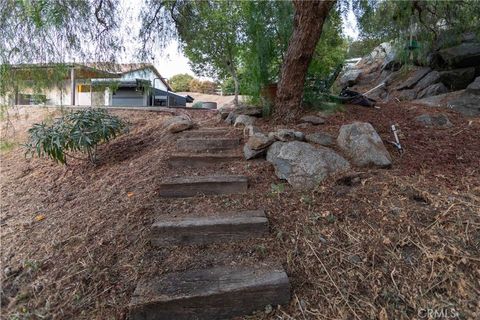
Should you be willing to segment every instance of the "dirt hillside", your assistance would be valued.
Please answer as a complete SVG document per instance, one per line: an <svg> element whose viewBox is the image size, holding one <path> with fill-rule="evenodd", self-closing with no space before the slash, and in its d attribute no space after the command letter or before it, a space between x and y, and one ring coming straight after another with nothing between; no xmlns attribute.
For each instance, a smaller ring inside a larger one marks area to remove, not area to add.
<svg viewBox="0 0 480 320"><path fill-rule="evenodd" d="M73 159L65 167L44 159L26 159L20 145L1 153L1 293L2 319L126 319L129 301L139 277L197 268L229 265L281 263L286 270L292 284L292 299L289 305L260 312L246 319L416 319L429 309L454 309L460 319L478 319L480 315L480 164L480 120L445 111L454 127L442 130L422 127L413 118L425 112L441 112L408 103L390 103L377 110L348 105L345 111L328 117L325 125L302 128L293 122L290 126L304 132L324 131L337 135L340 125L356 121L369 121L385 141L393 140L389 126L395 122L401 130L400 138L406 150L402 156L388 143L393 160L392 169L357 169L340 179L329 179L312 191L296 191L275 176L272 165L263 160L239 161L212 169L205 169L202 173L244 174L249 177L249 194L179 199L161 199L156 186L166 177L194 173L190 169L170 170L165 161L172 151L176 135L162 133L162 123L169 115L153 112L113 111L131 123L131 132L99 148L100 162L95 166ZM220 244L187 247L180 252L174 248L151 248L148 237L150 225L160 215L196 214L256 208L264 208L270 222L270 237L261 243L254 239L234 244ZM223 126L212 111L190 110L190 114L200 126ZM25 137L25 129L42 115L32 115L16 126L20 143ZM266 132L274 128L268 121L261 120L257 124Z"/></svg>

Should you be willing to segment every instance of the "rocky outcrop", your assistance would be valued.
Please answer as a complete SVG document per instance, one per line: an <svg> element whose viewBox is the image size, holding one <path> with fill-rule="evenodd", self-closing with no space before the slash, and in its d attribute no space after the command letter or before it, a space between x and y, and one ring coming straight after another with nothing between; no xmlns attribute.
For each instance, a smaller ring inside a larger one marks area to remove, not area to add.
<svg viewBox="0 0 480 320"><path fill-rule="evenodd" d="M331 149L324 147L320 147L316 148L308 143L297 141L291 142L276 142L268 149L267 156L267 160L273 164L278 178L287 180L295 189L311 189L316 187L322 181L329 176L335 174L346 171L350 168L348 161Z"/></svg>
<svg viewBox="0 0 480 320"><path fill-rule="evenodd" d="M405 77L405 70L397 71L401 64L396 61L395 47L390 43L384 43L375 48L371 53L363 57L358 63L344 71L339 78L339 85L350 84L353 91L364 92L371 88L378 87L366 95L377 101L387 101L393 98L406 101L418 99L425 100L427 104L432 104L425 99L449 93L453 94L435 100L434 104L440 107L450 106L466 115L475 115L478 111L474 96L480 92L479 84L474 83L475 76L479 76L480 68L480 43L474 32L469 32L456 39L462 40L461 44L445 48L453 37L444 37L443 41L438 40L434 43L432 51L427 58L427 66L417 66ZM465 94L458 95L453 93L469 87ZM348 83L344 80L348 78Z"/></svg>
<svg viewBox="0 0 480 320"><path fill-rule="evenodd" d="M430 72L426 75L416 84L415 89L418 93L419 92L430 86L439 82L440 80L440 74L439 72L435 70Z"/></svg>
<svg viewBox="0 0 480 320"><path fill-rule="evenodd" d="M424 114L415 118L415 120L419 123L428 127L444 128L448 128L452 126L452 124L449 119L447 115L443 114Z"/></svg>
<svg viewBox="0 0 480 320"><path fill-rule="evenodd" d="M445 71L440 72L440 81L448 88L453 91L458 90L465 89L475 78L475 67L470 67L468 68L456 69Z"/></svg>
<svg viewBox="0 0 480 320"><path fill-rule="evenodd" d="M382 140L371 124L359 122L354 122L354 123L342 126L337 141L339 146L351 159L354 164L358 166L372 166L387 167L391 166L391 157L384 145Z"/></svg>
<svg viewBox="0 0 480 320"><path fill-rule="evenodd" d="M438 54L444 63L451 67L461 68L480 65L480 42L467 42L456 46L440 50L439 50Z"/></svg>
<svg viewBox="0 0 480 320"><path fill-rule="evenodd" d="M413 88L417 83L431 71L431 69L427 67L422 67L424 68L420 68L413 73L408 79L403 82L398 86L397 86L396 90L400 90L409 89Z"/></svg>

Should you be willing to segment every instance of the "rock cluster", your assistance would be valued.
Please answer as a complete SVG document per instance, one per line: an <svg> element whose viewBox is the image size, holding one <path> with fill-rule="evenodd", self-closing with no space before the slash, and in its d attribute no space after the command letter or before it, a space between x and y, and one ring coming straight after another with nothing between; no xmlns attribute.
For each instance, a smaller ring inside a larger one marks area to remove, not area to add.
<svg viewBox="0 0 480 320"><path fill-rule="evenodd" d="M478 102L475 106L473 95L479 95L478 83L475 91L475 78L480 76L480 39L476 38L474 34L462 38L463 43L452 47L441 47L446 44L439 43L433 47L437 48L428 55L427 62L416 62L417 66L413 67L405 79L405 72L398 70L402 65L395 48L399 47L391 43L383 43L374 49L371 54L364 57L356 64L345 69L337 80L341 87L348 86L355 90L357 85L362 88L368 87L373 88L383 83L381 87L370 93L369 97L378 100L386 100L394 98L401 100L411 100L420 99L420 104L424 99L468 88L465 93L459 95L445 96L445 102L443 106L450 106L467 115L473 115L480 114Z"/></svg>
<svg viewBox="0 0 480 320"><path fill-rule="evenodd" d="M286 180L296 189L310 189L315 187L327 177L348 171L351 167L349 160L357 167L374 166L383 168L391 166L392 162L391 156L385 147L382 140L371 124L367 123L356 122L342 126L337 138L327 133L319 131L305 135L303 132L287 128L281 128L271 132L265 133L254 125L255 117L250 115L237 113L237 110L232 110L227 116L228 123L238 126L244 126L244 135L249 136L243 148L243 153L246 160L264 157L274 166L277 177ZM317 116L306 116L300 119L304 123L315 125L323 124L326 120ZM333 149L329 148L335 146L335 141L342 155Z"/></svg>
<svg viewBox="0 0 480 320"><path fill-rule="evenodd" d="M368 166L389 167L391 163L391 158L380 137L369 123L356 122L351 124L342 126L338 138L323 132L318 132L306 135L301 132L290 129L281 129L267 134L261 133L259 129L252 126L247 127L250 136L244 146L244 156L247 160L266 156L267 161L272 163L278 178L287 180L296 189L312 189L329 176L341 173L350 169L350 163L346 158L327 146L334 146L336 140L339 148L355 166Z"/></svg>

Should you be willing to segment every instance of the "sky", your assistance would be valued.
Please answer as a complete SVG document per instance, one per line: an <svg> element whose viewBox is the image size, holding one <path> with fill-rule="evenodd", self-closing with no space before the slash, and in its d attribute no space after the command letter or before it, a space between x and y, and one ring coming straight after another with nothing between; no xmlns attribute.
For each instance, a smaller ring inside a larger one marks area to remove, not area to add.
<svg viewBox="0 0 480 320"><path fill-rule="evenodd" d="M153 63L163 77L169 78L176 74L185 73L195 76L188 63L189 61L178 48L178 43L173 41L162 51L156 52L147 62ZM122 28L126 31L121 33L128 35L130 40L125 42L131 44L126 47L126 53L119 60L124 63L139 62L132 58L137 47L134 45L139 43L135 38L141 25L139 17L140 10L143 5L143 0L120 0L121 6L124 12L124 16ZM343 18L343 31L346 36L354 39L358 39L358 30L355 17L351 6ZM212 80L207 78L200 78L205 79Z"/></svg>

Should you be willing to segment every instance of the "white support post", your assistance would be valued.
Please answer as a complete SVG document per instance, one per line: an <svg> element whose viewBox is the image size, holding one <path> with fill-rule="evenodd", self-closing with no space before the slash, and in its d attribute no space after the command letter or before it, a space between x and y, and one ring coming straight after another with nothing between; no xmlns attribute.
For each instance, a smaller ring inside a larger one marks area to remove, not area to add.
<svg viewBox="0 0 480 320"><path fill-rule="evenodd" d="M71 79L71 105L75 105L75 87L76 89L75 82L75 70L73 66L71 69L70 75Z"/></svg>

